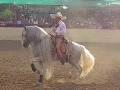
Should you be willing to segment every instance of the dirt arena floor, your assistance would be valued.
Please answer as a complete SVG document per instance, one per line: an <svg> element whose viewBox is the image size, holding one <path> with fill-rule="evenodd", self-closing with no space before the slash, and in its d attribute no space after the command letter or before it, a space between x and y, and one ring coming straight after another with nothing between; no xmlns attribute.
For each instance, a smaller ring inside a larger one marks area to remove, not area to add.
<svg viewBox="0 0 120 90"><path fill-rule="evenodd" d="M100 43L80 43L84 45L85 45L88 50L95 56L96 60L94 69L86 78L81 80L79 85L71 82L71 81L74 77L72 78L69 73L70 68L71 68L69 64L65 64L63 67L59 62L54 62L55 69L54 70L52 81L48 83L49 82L42 84L44 85L38 85L36 86L35 84L38 78L38 75L35 73L33 73L30 67L30 60L32 57L32 55L29 49L25 49L21 47L21 42L19 41L10 41L5 40L7 41L0 41L0 90L120 90L120 44ZM74 73L77 73L75 70Z"/></svg>
<svg viewBox="0 0 120 90"><path fill-rule="evenodd" d="M94 68L92 72L84 79L81 79L79 84L75 83L72 82L72 81L75 77L76 74L77 76L77 72L74 68L73 75L75 76L71 77L70 73L69 75L69 71L71 68L72 67L68 64L67 63L63 66L58 62L54 62L54 71L52 79L50 82L46 82L41 85L35 85L38 79L38 75L36 73L32 72L30 65L30 61L32 57L32 53L31 53L30 49L26 49L22 48L20 40L1 40L0 38L0 90L120 90L120 44L112 43L85 43L81 42L80 44L85 45L88 50L93 54L96 59ZM3 39L10 38L8 37L4 38L1 39ZM8 33L6 34L7 31L5 31L6 36ZM16 33L14 37L17 37Z"/></svg>

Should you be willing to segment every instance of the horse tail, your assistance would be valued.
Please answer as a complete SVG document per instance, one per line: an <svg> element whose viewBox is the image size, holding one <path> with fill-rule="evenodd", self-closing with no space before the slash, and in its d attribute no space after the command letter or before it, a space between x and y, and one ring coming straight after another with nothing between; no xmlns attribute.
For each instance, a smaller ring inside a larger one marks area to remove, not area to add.
<svg viewBox="0 0 120 90"><path fill-rule="evenodd" d="M86 47L81 45L82 49L81 50L81 56L80 65L82 69L82 71L80 77L81 78L87 76L93 68L94 67L95 59L93 55L85 48Z"/></svg>

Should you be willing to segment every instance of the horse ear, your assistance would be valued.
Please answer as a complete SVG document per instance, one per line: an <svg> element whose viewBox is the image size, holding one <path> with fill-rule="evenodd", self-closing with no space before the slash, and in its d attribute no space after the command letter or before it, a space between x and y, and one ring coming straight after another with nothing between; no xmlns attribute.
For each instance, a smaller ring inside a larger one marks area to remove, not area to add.
<svg viewBox="0 0 120 90"><path fill-rule="evenodd" d="M24 26L25 31L27 27L28 26Z"/></svg>

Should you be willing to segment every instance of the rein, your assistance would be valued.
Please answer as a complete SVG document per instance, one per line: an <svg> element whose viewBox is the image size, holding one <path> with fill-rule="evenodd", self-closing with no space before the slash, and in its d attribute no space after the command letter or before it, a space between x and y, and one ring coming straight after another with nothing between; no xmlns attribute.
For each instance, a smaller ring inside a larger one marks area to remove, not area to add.
<svg viewBox="0 0 120 90"><path fill-rule="evenodd" d="M42 53L43 55L43 49L44 48L40 47L41 51L40 51L42 56L40 57L44 60ZM47 36L46 34L43 38L41 38L39 42L40 42L41 45L41 41L45 39ZM51 31L52 32L51 30L48 34L49 35L51 35Z"/></svg>
<svg viewBox="0 0 120 90"><path fill-rule="evenodd" d="M41 40L40 38L40 42L45 38L48 36L46 34ZM48 34L49 35L51 35L51 31L52 32L51 30Z"/></svg>

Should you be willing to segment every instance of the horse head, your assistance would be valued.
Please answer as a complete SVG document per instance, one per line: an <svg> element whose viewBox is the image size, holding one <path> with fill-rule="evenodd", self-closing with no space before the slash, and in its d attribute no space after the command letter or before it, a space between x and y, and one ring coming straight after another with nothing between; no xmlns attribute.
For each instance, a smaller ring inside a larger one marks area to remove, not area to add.
<svg viewBox="0 0 120 90"><path fill-rule="evenodd" d="M28 32L28 30L26 26L25 26L22 32L22 35L23 47L27 48L29 46L30 42L28 35L29 37Z"/></svg>
<svg viewBox="0 0 120 90"><path fill-rule="evenodd" d="M42 38L44 38L47 34L42 28L35 26L24 26L24 28L22 32L22 35L23 47L27 48L31 42L35 43L40 42Z"/></svg>

